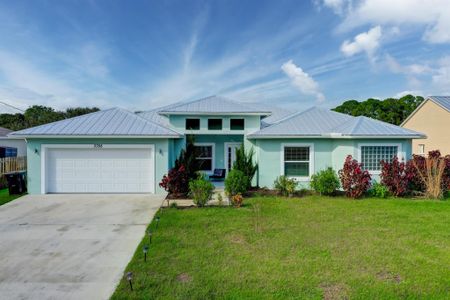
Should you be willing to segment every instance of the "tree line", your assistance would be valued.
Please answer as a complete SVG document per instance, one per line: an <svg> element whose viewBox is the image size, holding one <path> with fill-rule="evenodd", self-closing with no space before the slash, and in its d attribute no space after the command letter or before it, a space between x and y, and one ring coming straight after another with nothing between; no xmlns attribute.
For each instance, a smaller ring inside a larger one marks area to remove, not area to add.
<svg viewBox="0 0 450 300"><path fill-rule="evenodd" d="M99 108L95 107L81 107L69 108L63 111L57 111L50 107L42 106L38 105L34 105L26 109L24 113L8 114L9 113L0 114L0 127L8 128L14 131L49 123L86 114L89 113L99 111Z"/></svg>
<svg viewBox="0 0 450 300"><path fill-rule="evenodd" d="M424 100L424 98L420 96L407 95L398 99L396 98L389 98L381 100L370 98L364 101L360 102L356 100L349 100L334 108L334 111L356 116L364 116L390 123L396 125L400 125Z"/></svg>

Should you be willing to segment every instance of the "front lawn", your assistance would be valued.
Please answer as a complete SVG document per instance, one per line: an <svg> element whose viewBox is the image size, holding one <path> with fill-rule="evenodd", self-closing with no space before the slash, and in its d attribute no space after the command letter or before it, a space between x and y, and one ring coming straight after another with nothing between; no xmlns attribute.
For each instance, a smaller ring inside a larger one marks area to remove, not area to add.
<svg viewBox="0 0 450 300"><path fill-rule="evenodd" d="M23 195L11 195L10 197L8 189L1 189L0 192L0 206L9 202L21 196Z"/></svg>
<svg viewBox="0 0 450 300"><path fill-rule="evenodd" d="M220 208L166 209L162 212L159 227L154 233L147 263L144 262L142 248L149 241L147 236L137 250L126 271L133 271L133 292L127 281L123 279L111 299L211 299L215 298L226 299L334 299L347 298L368 299L372 298L383 299L401 298L416 299L447 299L450 292L450 201L413 200L401 199L373 199L355 200L309 196L302 198L287 199L274 197L263 197L247 199L246 205L240 209L226 207ZM155 228L155 220L150 227Z"/></svg>

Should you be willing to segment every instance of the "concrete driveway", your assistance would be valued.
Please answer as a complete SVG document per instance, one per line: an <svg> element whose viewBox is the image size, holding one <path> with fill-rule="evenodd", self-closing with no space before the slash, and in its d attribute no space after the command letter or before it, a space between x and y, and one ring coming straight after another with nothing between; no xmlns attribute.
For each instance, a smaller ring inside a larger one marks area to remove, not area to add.
<svg viewBox="0 0 450 300"><path fill-rule="evenodd" d="M105 299L109 298L122 276L124 270L145 233L145 229L162 202L164 196L145 195L27 195L0 207L0 299Z"/></svg>

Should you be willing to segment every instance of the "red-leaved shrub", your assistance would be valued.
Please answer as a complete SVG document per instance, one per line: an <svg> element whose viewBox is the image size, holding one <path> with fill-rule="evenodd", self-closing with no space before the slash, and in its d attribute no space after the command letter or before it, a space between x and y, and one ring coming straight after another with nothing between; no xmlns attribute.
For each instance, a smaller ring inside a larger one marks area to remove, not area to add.
<svg viewBox="0 0 450 300"><path fill-rule="evenodd" d="M163 188L168 192L172 194L187 194L188 190L188 186L189 178L185 168L182 164L179 168L174 168L170 169L167 175L164 175L159 185L159 186Z"/></svg>
<svg viewBox="0 0 450 300"><path fill-rule="evenodd" d="M408 187L409 180L406 171L406 164L402 162L399 162L396 156L389 162L383 160L380 162L382 167L380 176L382 184L386 186L391 194L395 196L404 196L409 192Z"/></svg>
<svg viewBox="0 0 450 300"><path fill-rule="evenodd" d="M339 176L344 190L347 196L353 198L358 198L362 196L370 188L371 182L371 177L368 171L362 169L361 164L350 155L348 155L346 159L344 164L343 169L339 170Z"/></svg>

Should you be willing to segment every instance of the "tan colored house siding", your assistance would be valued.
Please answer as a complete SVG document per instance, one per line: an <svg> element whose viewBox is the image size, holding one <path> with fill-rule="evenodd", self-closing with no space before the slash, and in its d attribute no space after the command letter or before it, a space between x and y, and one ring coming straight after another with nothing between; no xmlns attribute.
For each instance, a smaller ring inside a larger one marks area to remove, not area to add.
<svg viewBox="0 0 450 300"><path fill-rule="evenodd" d="M420 145L423 144L425 154L432 150L440 150L443 155L450 154L450 112L430 100L426 100L426 101L402 126L402 127L424 133L428 137L424 139L414 139L412 142L412 147L413 154L423 154L419 152Z"/></svg>

